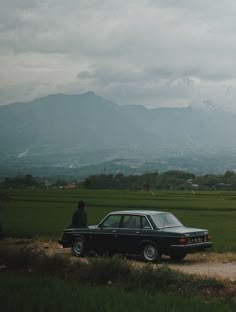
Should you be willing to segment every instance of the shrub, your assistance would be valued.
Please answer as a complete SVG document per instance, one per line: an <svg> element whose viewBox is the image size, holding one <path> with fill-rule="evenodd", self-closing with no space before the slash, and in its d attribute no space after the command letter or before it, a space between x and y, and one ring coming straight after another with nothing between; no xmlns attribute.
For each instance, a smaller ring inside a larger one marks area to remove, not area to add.
<svg viewBox="0 0 236 312"><path fill-rule="evenodd" d="M87 278L90 282L98 284L104 284L114 282L123 282L129 277L131 273L131 269L129 264L128 263L125 259L118 256L115 256L111 258L106 257L100 258L93 258L87 266L86 271Z"/></svg>
<svg viewBox="0 0 236 312"><path fill-rule="evenodd" d="M131 288L135 287L136 289L145 290L149 292L158 291L171 291L175 292L179 287L183 287L190 280L189 276L183 274L179 272L176 272L166 267L158 267L154 268L152 265L147 265L141 269L133 271L128 287Z"/></svg>
<svg viewBox="0 0 236 312"><path fill-rule="evenodd" d="M39 258L37 262L35 264L36 269L41 272L49 273L55 275L64 275L73 268L72 264L69 258L64 255L57 254L49 256L42 254Z"/></svg>
<svg viewBox="0 0 236 312"><path fill-rule="evenodd" d="M7 268L14 269L28 269L28 268L33 266L38 260L41 255L41 252L37 251L33 251L32 248L28 247L22 247L14 249L10 249L6 247L2 247L0 250L0 261L2 265L6 265Z"/></svg>

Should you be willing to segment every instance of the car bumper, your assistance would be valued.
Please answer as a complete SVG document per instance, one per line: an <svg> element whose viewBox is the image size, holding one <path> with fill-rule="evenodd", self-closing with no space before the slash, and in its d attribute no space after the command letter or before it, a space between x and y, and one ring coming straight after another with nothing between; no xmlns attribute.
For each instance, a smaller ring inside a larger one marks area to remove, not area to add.
<svg viewBox="0 0 236 312"><path fill-rule="evenodd" d="M170 250L173 251L177 251L185 253L197 251L202 251L208 248L212 247L213 243L211 242L206 242L202 243L198 243L182 245L171 245Z"/></svg>

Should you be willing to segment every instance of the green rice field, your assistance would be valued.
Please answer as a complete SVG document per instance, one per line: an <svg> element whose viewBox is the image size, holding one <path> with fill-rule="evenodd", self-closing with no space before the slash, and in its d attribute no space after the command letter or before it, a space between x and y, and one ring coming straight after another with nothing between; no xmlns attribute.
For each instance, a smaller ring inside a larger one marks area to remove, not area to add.
<svg viewBox="0 0 236 312"><path fill-rule="evenodd" d="M61 235L62 230L71 223L71 216L76 207L77 201L82 199L86 202L89 224L96 224L109 212L115 210L138 209L152 209L172 212L181 220L184 225L194 227L205 228L209 229L214 246L213 250L220 252L232 251L236 252L236 192L219 192L213 191L209 192L173 191L138 191L116 190L91 190L77 189L73 190L55 189L42 190L38 189L31 190L27 189L21 190L0 190L0 193L6 193L12 199L8 202L1 203L0 210L0 219L5 235L16 237L34 237L58 239Z"/></svg>

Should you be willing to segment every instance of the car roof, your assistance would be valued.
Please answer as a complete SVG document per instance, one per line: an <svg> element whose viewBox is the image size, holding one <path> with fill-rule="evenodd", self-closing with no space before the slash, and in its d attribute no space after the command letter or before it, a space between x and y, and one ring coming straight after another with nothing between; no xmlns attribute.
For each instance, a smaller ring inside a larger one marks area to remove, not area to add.
<svg viewBox="0 0 236 312"><path fill-rule="evenodd" d="M122 211L114 211L109 214L124 214L122 215L126 214L127 216L127 214L132 215L153 215L157 214L166 213L163 211L147 210L126 210Z"/></svg>

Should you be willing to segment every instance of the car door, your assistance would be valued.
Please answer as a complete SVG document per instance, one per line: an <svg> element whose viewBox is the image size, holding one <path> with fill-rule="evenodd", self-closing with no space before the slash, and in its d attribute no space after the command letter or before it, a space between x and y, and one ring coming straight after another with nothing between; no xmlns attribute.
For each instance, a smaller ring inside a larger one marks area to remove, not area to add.
<svg viewBox="0 0 236 312"><path fill-rule="evenodd" d="M99 252L104 252L113 253L118 251L117 243L118 233L119 227L121 222L122 216L117 214L113 214L115 215L110 215L100 224L96 230L93 235L91 244L92 244L94 250L98 251Z"/></svg>
<svg viewBox="0 0 236 312"><path fill-rule="evenodd" d="M153 227L148 218L146 217L148 216L142 216L141 219L141 227L140 242L141 244L147 241L152 241L156 242L156 233L154 233Z"/></svg>
<svg viewBox="0 0 236 312"><path fill-rule="evenodd" d="M124 215L121 223L120 228L118 231L118 237L116 242L119 249L119 252L126 253L134 253L137 251L137 247L139 246L141 231L141 217L138 215Z"/></svg>

